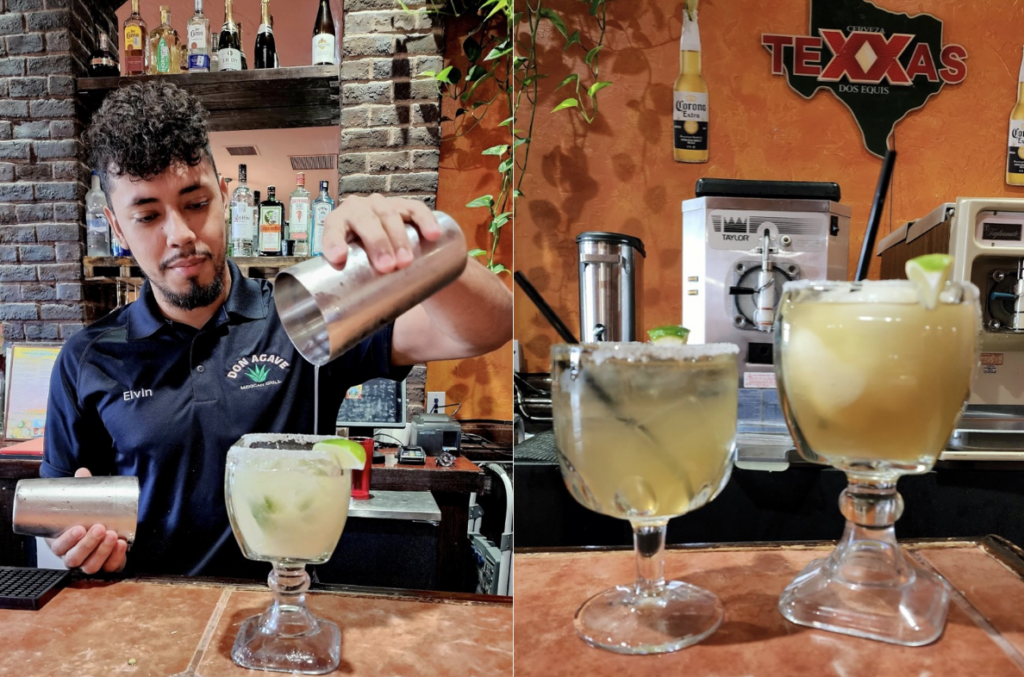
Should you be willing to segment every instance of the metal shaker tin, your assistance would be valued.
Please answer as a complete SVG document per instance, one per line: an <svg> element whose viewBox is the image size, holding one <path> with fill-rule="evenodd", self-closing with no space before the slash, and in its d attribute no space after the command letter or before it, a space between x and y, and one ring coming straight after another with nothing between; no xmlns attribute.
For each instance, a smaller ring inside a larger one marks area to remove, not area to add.
<svg viewBox="0 0 1024 677"><path fill-rule="evenodd" d="M307 260L276 275L274 297L279 317L291 341L304 359L319 367L335 359L367 337L457 278L464 270L468 260L465 238L458 224L447 214L434 212L443 234L433 243L422 239L414 226L406 225L406 231L412 246L413 261L408 267L385 274L378 273L371 265L363 248L356 244L349 244L348 260L342 270L335 270L322 256Z"/></svg>
<svg viewBox="0 0 1024 677"><path fill-rule="evenodd" d="M102 524L109 530L113 530L131 546L136 535L140 489L137 477L131 476L25 479L16 484L13 511L13 532L22 535L55 538L74 526L80 525L88 528L95 524Z"/></svg>

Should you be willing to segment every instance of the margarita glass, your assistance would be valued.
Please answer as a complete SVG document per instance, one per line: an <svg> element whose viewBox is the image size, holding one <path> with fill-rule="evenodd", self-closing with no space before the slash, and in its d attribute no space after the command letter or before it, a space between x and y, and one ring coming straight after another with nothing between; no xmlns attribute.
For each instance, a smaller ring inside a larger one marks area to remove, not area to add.
<svg viewBox="0 0 1024 677"><path fill-rule="evenodd" d="M306 607L305 596L310 580L304 566L328 561L340 538L348 515L352 471L343 469L332 453L312 450L314 443L332 438L306 435L256 434L245 436L228 451L225 481L227 509L233 532L246 558L274 564L268 582L275 599L266 611L243 621L231 653L236 664L247 668L320 675L336 669L340 660L340 631L335 623L314 617Z"/></svg>
<svg viewBox="0 0 1024 677"><path fill-rule="evenodd" d="M596 512L630 521L633 525L638 574L636 582L600 592L582 605L575 615L576 632L591 645L621 653L649 654L673 651L695 643L713 633L722 621L722 605L712 593L680 581L664 580L665 529L670 518L696 510L714 498L726 484L732 470L737 413L737 346L730 344L700 345L661 345L634 343L602 343L583 345L558 345L552 348L552 400L556 445L564 482L578 502Z"/></svg>
<svg viewBox="0 0 1024 677"><path fill-rule="evenodd" d="M775 359L782 408L798 450L806 459L844 470L850 482L838 501L847 524L835 552L808 565L782 594L778 609L793 623L908 646L928 644L942 635L948 604L946 581L900 551L893 528L904 507L895 485L900 475L923 473L932 468L954 428L968 394L976 361L980 318L977 289L971 284L946 283L929 309L919 299L918 289L910 281L798 282L785 284L775 328Z"/></svg>

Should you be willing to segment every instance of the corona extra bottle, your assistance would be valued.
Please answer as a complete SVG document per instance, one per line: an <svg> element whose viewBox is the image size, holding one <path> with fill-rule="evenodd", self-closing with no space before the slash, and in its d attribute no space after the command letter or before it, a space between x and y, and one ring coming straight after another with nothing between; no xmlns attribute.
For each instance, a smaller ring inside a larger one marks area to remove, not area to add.
<svg viewBox="0 0 1024 677"><path fill-rule="evenodd" d="M701 71L701 47L695 2L692 11L686 6L683 11L682 33L680 43L680 74L674 85L674 134L674 159L679 162L698 163L707 162L709 157L708 128L708 87Z"/></svg>
<svg viewBox="0 0 1024 677"><path fill-rule="evenodd" d="M1010 113L1006 178L1006 184L1011 185L1024 185L1024 60L1022 60L1018 81L1018 94L1016 103Z"/></svg>

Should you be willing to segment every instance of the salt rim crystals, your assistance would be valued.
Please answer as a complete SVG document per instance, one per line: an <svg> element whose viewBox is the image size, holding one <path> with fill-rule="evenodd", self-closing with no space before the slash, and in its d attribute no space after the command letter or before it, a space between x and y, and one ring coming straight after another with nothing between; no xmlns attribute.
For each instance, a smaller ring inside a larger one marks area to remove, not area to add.
<svg viewBox="0 0 1024 677"><path fill-rule="evenodd" d="M820 294L814 298L810 298L796 302L859 304L868 303L918 304L917 288L908 280L899 279L897 280L870 280L854 282L846 281L799 280L785 282L782 291L795 293L810 290L820 290Z"/></svg>
<svg viewBox="0 0 1024 677"><path fill-rule="evenodd" d="M681 345L662 345L638 342L602 342L567 347L581 349L589 360L598 365L607 360L616 359L634 362L671 361L689 360L694 361L726 355L737 355L739 351L738 345L726 343Z"/></svg>

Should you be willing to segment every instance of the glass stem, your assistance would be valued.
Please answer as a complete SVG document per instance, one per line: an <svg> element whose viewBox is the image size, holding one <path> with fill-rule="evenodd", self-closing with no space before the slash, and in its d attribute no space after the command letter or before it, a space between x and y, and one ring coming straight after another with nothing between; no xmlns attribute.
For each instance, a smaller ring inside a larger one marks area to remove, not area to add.
<svg viewBox="0 0 1024 677"><path fill-rule="evenodd" d="M666 521L657 523L633 523L635 549L637 560L637 578L635 586L636 595L647 597L660 595L663 591L665 586L664 569L664 553L667 525Z"/></svg>
<svg viewBox="0 0 1024 677"><path fill-rule="evenodd" d="M850 475L848 487L841 494L839 500L840 509L847 521L843 536L833 556L843 578L850 582L868 585L877 584L902 584L910 574L907 564L897 542L894 525L902 513L904 505L901 497L897 491L895 479L883 480L869 479Z"/></svg>
<svg viewBox="0 0 1024 677"><path fill-rule="evenodd" d="M273 603L263 614L260 623L264 631L283 636L300 636L316 631L319 625L316 618L307 610L305 599L305 594L311 584L304 565L285 565L276 563L267 580L274 597Z"/></svg>

